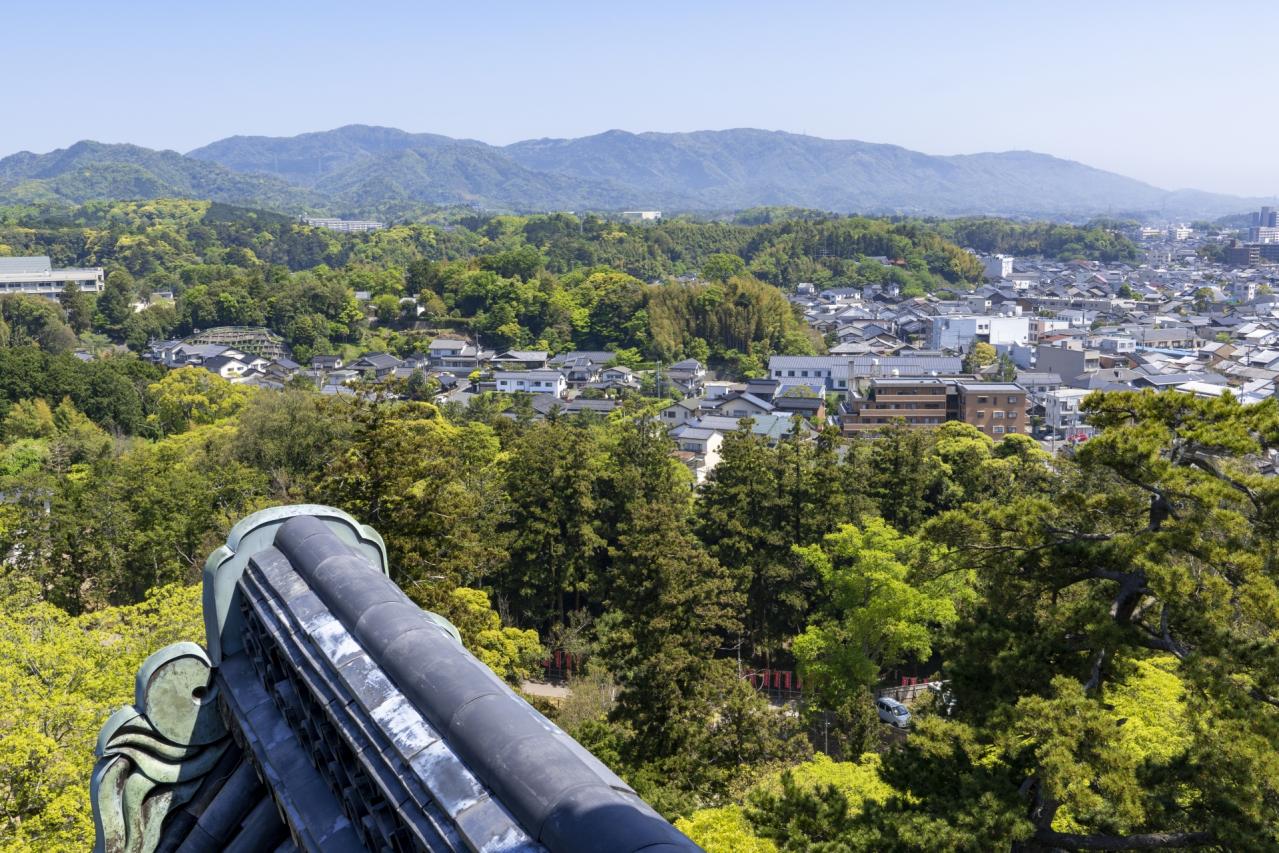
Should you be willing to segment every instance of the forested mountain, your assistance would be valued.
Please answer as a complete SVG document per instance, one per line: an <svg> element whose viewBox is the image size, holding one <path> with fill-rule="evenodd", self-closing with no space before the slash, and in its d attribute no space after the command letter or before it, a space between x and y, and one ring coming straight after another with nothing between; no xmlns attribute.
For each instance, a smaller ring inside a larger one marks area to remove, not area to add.
<svg viewBox="0 0 1279 853"><path fill-rule="evenodd" d="M83 140L69 147L40 155L24 152L0 160L0 200L11 203L59 201L78 202L100 199L143 199L185 197L259 206L281 210L298 208L315 202L311 194L274 176L236 172L219 164L194 160L172 151L157 151L139 146L123 144L110 145Z"/></svg>
<svg viewBox="0 0 1279 853"><path fill-rule="evenodd" d="M0 160L0 201L122 199L182 196L249 204L293 213L306 210L344 215L404 216L428 206L468 205L514 211L658 208L668 211L728 211L763 205L789 205L841 212L950 215L993 214L1082 218L1099 213L1157 217L1221 216L1251 207L1258 201L1195 191L1172 192L1075 162L1026 151L936 157L896 146L750 129L680 133L632 133L616 130L583 138L527 140L502 147L433 134L415 134L389 128L355 125L285 138L234 136L181 155L136 147L85 142L41 156L25 152Z"/></svg>

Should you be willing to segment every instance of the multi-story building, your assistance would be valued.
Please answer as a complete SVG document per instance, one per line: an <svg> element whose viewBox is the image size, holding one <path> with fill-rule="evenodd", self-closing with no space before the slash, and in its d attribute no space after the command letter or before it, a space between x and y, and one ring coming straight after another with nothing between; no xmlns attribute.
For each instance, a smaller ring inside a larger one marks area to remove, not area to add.
<svg viewBox="0 0 1279 853"><path fill-rule="evenodd" d="M929 348L935 350L968 350L977 342L985 342L995 346L1026 344L1029 338L1029 318L1019 316L974 315L948 315L931 318Z"/></svg>
<svg viewBox="0 0 1279 853"><path fill-rule="evenodd" d="M660 222L663 213L659 210L636 210L634 211L623 211L620 215L625 221L639 223L647 222L652 223Z"/></svg>
<svg viewBox="0 0 1279 853"><path fill-rule="evenodd" d="M306 225L323 228L337 232L356 233L382 229L386 227L385 223L377 221L361 220L348 220L329 218L304 217L303 221Z"/></svg>
<svg viewBox="0 0 1279 853"><path fill-rule="evenodd" d="M1243 267L1249 267L1257 265L1260 260L1260 246L1256 243L1241 243L1232 240L1232 244L1224 248L1224 261L1228 266Z"/></svg>
<svg viewBox="0 0 1279 853"><path fill-rule="evenodd" d="M975 382L957 381L956 385L958 406L956 418L975 427L995 439L999 439L1006 435L1029 432L1029 424L1026 389L1015 383L1001 382Z"/></svg>
<svg viewBox="0 0 1279 853"><path fill-rule="evenodd" d="M900 420L910 427L925 427L936 426L948 420L948 407L954 394L954 382L936 378L919 377L904 379L873 379L868 381L864 396L855 396L849 399L841 419L843 433L847 435L880 429L887 425Z"/></svg>
<svg viewBox="0 0 1279 853"><path fill-rule="evenodd" d="M877 379L868 381L864 394L853 396L844 407L841 422L843 434L848 435L877 430L898 421L911 428L936 427L948 421L965 421L995 439L1029 430L1026 389L1017 383L987 382L922 377L910 379Z"/></svg>
<svg viewBox="0 0 1279 853"><path fill-rule="evenodd" d="M828 392L843 396L861 379L887 378L917 376L945 377L959 375L962 369L962 357L920 354L899 356L771 356L769 363L770 377L782 386L806 384L821 386Z"/></svg>
<svg viewBox="0 0 1279 853"><path fill-rule="evenodd" d="M1070 320L1063 318L1048 318L1035 316L1028 318L1029 330L1028 342L1034 344L1042 337L1056 332L1068 330L1071 326Z"/></svg>
<svg viewBox="0 0 1279 853"><path fill-rule="evenodd" d="M1001 254L995 254L984 259L985 277L994 280L1005 279L1011 276L1013 272L1014 257Z"/></svg>
<svg viewBox="0 0 1279 853"><path fill-rule="evenodd" d="M0 257L0 295L18 293L58 298L67 283L75 283L82 292L100 293L104 288L105 277L103 268L63 269L54 269L49 256Z"/></svg>
<svg viewBox="0 0 1279 853"><path fill-rule="evenodd" d="M1240 279L1232 282L1229 287L1231 298L1238 302L1247 303L1256 298L1257 292L1257 283L1250 279Z"/></svg>
<svg viewBox="0 0 1279 853"><path fill-rule="evenodd" d="M1078 433L1083 422L1079 404L1091 392L1086 389L1062 388L1047 393L1044 398L1044 426L1059 437L1066 437Z"/></svg>
<svg viewBox="0 0 1279 853"><path fill-rule="evenodd" d="M1037 349L1035 367L1037 371L1055 373L1060 376L1065 384L1072 385L1081 377L1094 373L1100 369L1100 354L1097 350L1085 349L1080 345L1057 346L1040 344Z"/></svg>

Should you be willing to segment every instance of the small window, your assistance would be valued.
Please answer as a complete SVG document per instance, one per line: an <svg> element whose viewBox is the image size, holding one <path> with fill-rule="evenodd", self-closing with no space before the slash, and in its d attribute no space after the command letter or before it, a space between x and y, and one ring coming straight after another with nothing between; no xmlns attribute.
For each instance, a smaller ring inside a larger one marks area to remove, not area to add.
<svg viewBox="0 0 1279 853"><path fill-rule="evenodd" d="M992 417L995 419L1002 419L1004 416L1004 412L1001 410L994 410L992 413Z"/></svg>
<svg viewBox="0 0 1279 853"><path fill-rule="evenodd" d="M981 419L985 417L985 411L979 409L976 413L976 418Z"/></svg>
<svg viewBox="0 0 1279 853"><path fill-rule="evenodd" d="M1004 427L998 425L993 427L993 434L999 435L1004 433Z"/></svg>
<svg viewBox="0 0 1279 853"><path fill-rule="evenodd" d="M1017 405L1019 401L1018 397L1014 396L1009 396L1007 399L1008 404L1013 405Z"/></svg>
<svg viewBox="0 0 1279 853"><path fill-rule="evenodd" d="M984 404L988 402L987 397L985 396L979 396L976 401L980 404Z"/></svg>

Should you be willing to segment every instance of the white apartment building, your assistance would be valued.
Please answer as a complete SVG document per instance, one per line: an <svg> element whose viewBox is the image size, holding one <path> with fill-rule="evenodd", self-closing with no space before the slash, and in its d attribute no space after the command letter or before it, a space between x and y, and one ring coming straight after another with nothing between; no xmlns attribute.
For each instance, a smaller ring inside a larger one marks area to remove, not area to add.
<svg viewBox="0 0 1279 853"><path fill-rule="evenodd" d="M1083 425L1080 409L1081 402L1091 392L1085 389L1060 388L1044 394L1045 418L1045 426L1060 437L1068 437L1079 432ZM1086 431L1092 431L1088 427Z"/></svg>
<svg viewBox="0 0 1279 853"><path fill-rule="evenodd" d="M935 350L969 350L975 342L981 341L996 346L1024 345L1029 342L1030 328L1030 318L1023 316L971 315L950 315L931 318L929 348Z"/></svg>

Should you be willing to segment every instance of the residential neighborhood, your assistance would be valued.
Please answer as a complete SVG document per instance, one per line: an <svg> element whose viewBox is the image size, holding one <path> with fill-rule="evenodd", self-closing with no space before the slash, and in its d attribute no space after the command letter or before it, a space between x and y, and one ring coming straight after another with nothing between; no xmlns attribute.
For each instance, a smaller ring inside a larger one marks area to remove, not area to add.
<svg viewBox="0 0 1279 853"><path fill-rule="evenodd" d="M1279 270L1272 265L1240 266L1208 260L1202 248L1224 239L1183 229L1142 229L1133 235L1145 254L1144 263L1067 262L1000 255L981 257L988 280L969 292L903 297L896 286L821 288L803 283L787 298L827 344L826 355L773 355L762 378L718 374L696 359L628 367L611 351L494 350L463 334L442 333L408 356L369 351L347 360L338 355L314 355L306 365L293 362L277 337L263 329L228 327L208 330L184 340L152 342L146 357L166 367L199 366L235 383L278 390L293 382L307 383L330 395L358 394L362 384L419 378L434 402L464 405L484 393L529 397L528 404L506 413L536 418L583 412L607 414L631 396L663 401L657 416L698 484L715 468L724 435L745 427L773 442L794 434L809 438L828 425L850 439L898 422L909 428L933 427L952 420L967 423L995 440L1014 434L1033 436L1048 447L1085 441L1093 432L1080 413L1080 402L1091 390L1173 389L1209 398L1229 391L1246 403L1279 394Z"/></svg>

